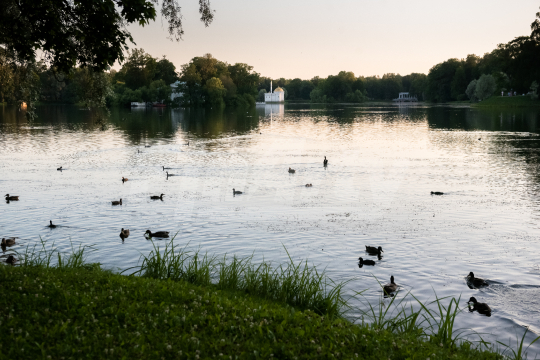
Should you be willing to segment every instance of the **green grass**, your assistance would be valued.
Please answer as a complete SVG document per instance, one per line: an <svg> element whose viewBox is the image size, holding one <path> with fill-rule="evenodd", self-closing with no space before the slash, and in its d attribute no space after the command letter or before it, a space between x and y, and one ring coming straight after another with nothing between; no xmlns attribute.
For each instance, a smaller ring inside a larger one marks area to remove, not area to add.
<svg viewBox="0 0 540 360"><path fill-rule="evenodd" d="M494 96L487 99L477 103L472 104L472 106L477 107L540 107L540 100L533 100L528 96L522 96L506 97Z"/></svg>
<svg viewBox="0 0 540 360"><path fill-rule="evenodd" d="M126 276L101 269L99 264L87 264L85 257L91 247L72 247L72 254L64 255L42 242L41 249L28 247L19 266L0 266L0 359L90 359L102 358L135 359L332 359L503 359L502 355L493 351L480 350L470 342L460 340L454 329L454 321L460 300L450 299L449 306L442 306L442 299L436 299L438 313L430 309L429 304L417 312L402 305L402 296L399 304L380 305L379 312L372 308L373 321L355 324L345 319L342 310L348 308L341 295L342 284L327 284L326 276L304 262L296 264L292 261L275 267L268 263L254 265L251 258L221 258L176 247L173 241L143 257L136 275ZM401 308L396 314L390 314L388 310Z"/></svg>

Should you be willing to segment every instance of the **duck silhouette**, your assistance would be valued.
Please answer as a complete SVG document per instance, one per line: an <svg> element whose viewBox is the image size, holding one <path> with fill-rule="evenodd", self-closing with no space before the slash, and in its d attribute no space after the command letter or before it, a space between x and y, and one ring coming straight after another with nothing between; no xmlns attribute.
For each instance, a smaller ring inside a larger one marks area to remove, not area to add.
<svg viewBox="0 0 540 360"><path fill-rule="evenodd" d="M52 220L50 220L50 224L48 225L47 226L47 227L52 228L56 228L57 226L58 225L54 225L52 222Z"/></svg>
<svg viewBox="0 0 540 360"><path fill-rule="evenodd" d="M482 314L489 316L491 316L491 308L485 303L479 303L475 297L471 297L468 302L470 311L477 311ZM472 308L470 307L470 303L473 303Z"/></svg>
<svg viewBox="0 0 540 360"><path fill-rule="evenodd" d="M371 266L375 266L375 261L371 260L363 260L363 258L361 257L359 257L359 265L361 266L366 265Z"/></svg>
<svg viewBox="0 0 540 360"><path fill-rule="evenodd" d="M9 264L14 265L17 261L17 260L13 255L9 255L5 262Z"/></svg>
<svg viewBox="0 0 540 360"><path fill-rule="evenodd" d="M3 247L10 246L8 247L15 245L16 243L15 239L13 238L7 238L9 239L2 238L1 242L1 246Z"/></svg>
<svg viewBox="0 0 540 360"><path fill-rule="evenodd" d="M383 250L381 246L377 247L370 246L366 246L365 245L366 249L365 251L372 255L380 255Z"/></svg>
<svg viewBox="0 0 540 360"><path fill-rule="evenodd" d="M57 167L57 171L62 171L62 169L63 171L62 166L58 168Z"/></svg>
<svg viewBox="0 0 540 360"><path fill-rule="evenodd" d="M129 178L126 178L122 177L122 181L123 183L129 180L127 179Z"/></svg>
<svg viewBox="0 0 540 360"><path fill-rule="evenodd" d="M164 238L168 238L169 236L169 232L167 231L162 231L152 232L149 230L148 229L145 233L145 236L152 237Z"/></svg>
<svg viewBox="0 0 540 360"><path fill-rule="evenodd" d="M244 193L241 191L236 191L233 187L233 195L238 195Z"/></svg>
<svg viewBox="0 0 540 360"><path fill-rule="evenodd" d="M469 285L473 285L474 287L478 287L489 286L489 285L484 279L478 278L475 277L473 272L470 272L468 276L467 277L467 281Z"/></svg>
<svg viewBox="0 0 540 360"><path fill-rule="evenodd" d="M295 170L289 167L289 168L288 172L291 173L295 173Z"/></svg>
<svg viewBox="0 0 540 360"><path fill-rule="evenodd" d="M149 197L153 200L163 200L163 196L166 194L162 194L159 196L151 196Z"/></svg>
<svg viewBox="0 0 540 360"><path fill-rule="evenodd" d="M431 190L431 195L436 195L441 196L439 195L444 195L444 193L442 192L434 191L436 192L432 191Z"/></svg>
<svg viewBox="0 0 540 360"><path fill-rule="evenodd" d="M122 205L122 199L118 200L120 201L111 201L112 205L114 206L118 205Z"/></svg>
<svg viewBox="0 0 540 360"><path fill-rule="evenodd" d="M6 200L9 201L17 201L19 200L19 196L11 196L8 194L6 194L5 197Z"/></svg>
<svg viewBox="0 0 540 360"><path fill-rule="evenodd" d="M394 276L391 276L390 281L391 282L385 285L384 285L383 289L386 294L389 294L396 291L398 289L398 285L394 282Z"/></svg>
<svg viewBox="0 0 540 360"><path fill-rule="evenodd" d="M124 239L129 237L130 233L129 229L126 229L122 228L121 231L122 232L118 235L121 237L122 241L124 241Z"/></svg>
<svg viewBox="0 0 540 360"><path fill-rule="evenodd" d="M328 165L328 160L327 160L325 155L323 162L323 165L326 166Z"/></svg>

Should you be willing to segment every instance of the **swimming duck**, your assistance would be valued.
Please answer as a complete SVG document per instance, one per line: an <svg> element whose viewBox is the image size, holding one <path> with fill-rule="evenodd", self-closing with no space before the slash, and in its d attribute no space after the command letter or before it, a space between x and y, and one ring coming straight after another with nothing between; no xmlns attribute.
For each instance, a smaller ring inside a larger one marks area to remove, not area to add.
<svg viewBox="0 0 540 360"><path fill-rule="evenodd" d="M145 235L148 234L148 237L152 237L167 238L169 237L169 232L167 231L158 231L153 233L149 230L148 229L145 233Z"/></svg>
<svg viewBox="0 0 540 360"><path fill-rule="evenodd" d="M394 292L397 290L398 286L394 281L394 277L392 276L391 275L390 282L390 283L385 285L383 288L383 289L386 294L391 294L389 293Z"/></svg>
<svg viewBox="0 0 540 360"><path fill-rule="evenodd" d="M154 200L159 200L157 199L162 200L163 200L163 196L166 194L162 194L159 196L150 196L150 198Z"/></svg>
<svg viewBox="0 0 540 360"><path fill-rule="evenodd" d="M58 225L54 225L52 222L52 220L50 220L50 224L46 227L52 228L56 228L57 226Z"/></svg>
<svg viewBox="0 0 540 360"><path fill-rule="evenodd" d="M126 178L122 177L122 182L125 183L123 182L128 181L128 178Z"/></svg>
<svg viewBox="0 0 540 360"><path fill-rule="evenodd" d="M472 311L476 310L477 311L480 313L485 314L490 314L491 312L491 308L485 303L479 303L476 299L475 297L471 297L468 302L469 303L473 303L473 306Z"/></svg>
<svg viewBox="0 0 540 360"><path fill-rule="evenodd" d="M2 238L1 242L1 246L5 247L6 246L12 246L16 243L14 238L7 239L3 238Z"/></svg>
<svg viewBox="0 0 540 360"><path fill-rule="evenodd" d="M291 173L295 173L295 170L289 167L289 168L288 172Z"/></svg>
<svg viewBox="0 0 540 360"><path fill-rule="evenodd" d="M366 265L373 266L375 265L375 261L371 260L363 260L363 258L361 257L359 257L359 265Z"/></svg>
<svg viewBox="0 0 540 360"><path fill-rule="evenodd" d="M327 166L328 162L327 158L326 160L326 155L323 162L324 167L325 166Z"/></svg>
<svg viewBox="0 0 540 360"><path fill-rule="evenodd" d="M476 287L487 286L489 285L484 279L478 278L475 277L473 272L470 272L468 276L467 277L467 282L475 286Z"/></svg>
<svg viewBox="0 0 540 360"><path fill-rule="evenodd" d="M11 196L8 194L6 194L5 197L6 200L9 201L17 201L19 200L19 196Z"/></svg>
<svg viewBox="0 0 540 360"><path fill-rule="evenodd" d="M169 167L162 166L163 170L164 171L169 169L173 169Z"/></svg>
<svg viewBox="0 0 540 360"><path fill-rule="evenodd" d="M233 195L242 194L242 191L236 191L233 187Z"/></svg>
<svg viewBox="0 0 540 360"><path fill-rule="evenodd" d="M112 205L114 206L115 205L122 205L122 199L118 200L120 201L112 201Z"/></svg>
<svg viewBox="0 0 540 360"><path fill-rule="evenodd" d="M13 264L12 265L16 262L17 262L17 259L12 255L8 256L8 257L5 262L9 264Z"/></svg>
<svg viewBox="0 0 540 360"><path fill-rule="evenodd" d="M176 174L170 174L167 172L166 171L167 177L176 176Z"/></svg>
<svg viewBox="0 0 540 360"><path fill-rule="evenodd" d="M382 248L380 245L378 248L371 246L365 246L366 248L366 252L370 253L368 254L380 255L381 252L383 252Z"/></svg>
<svg viewBox="0 0 540 360"><path fill-rule="evenodd" d="M431 195L444 195L444 193L442 192L434 191L436 192L432 191L431 190Z"/></svg>
<svg viewBox="0 0 540 360"><path fill-rule="evenodd" d="M145 145L145 148L147 148L151 147L151 145Z"/></svg>
<svg viewBox="0 0 540 360"><path fill-rule="evenodd" d="M124 239L129 237L130 233L129 229L125 229L123 228L122 227L121 232L119 236L122 238L123 241Z"/></svg>
<svg viewBox="0 0 540 360"><path fill-rule="evenodd" d="M62 166L58 168L57 167L57 171L62 171Z"/></svg>

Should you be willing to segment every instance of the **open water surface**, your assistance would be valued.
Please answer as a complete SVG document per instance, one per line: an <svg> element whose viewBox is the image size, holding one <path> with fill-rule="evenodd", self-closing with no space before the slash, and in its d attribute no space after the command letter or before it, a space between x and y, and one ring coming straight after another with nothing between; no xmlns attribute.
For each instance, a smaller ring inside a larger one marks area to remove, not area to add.
<svg viewBox="0 0 540 360"><path fill-rule="evenodd" d="M20 251L42 239L64 251L81 243L95 246L87 260L102 263L105 268L124 269L136 265L141 254L150 253L153 244L142 236L147 229L178 232L177 242L215 254L254 255L255 262L264 259L278 263L286 261L288 251L294 260L307 259L338 282L348 280L347 293L364 290L365 299L376 306L382 295L376 279L386 284L392 274L403 290L398 297L409 291L425 303L444 296L460 297L462 309L471 295L492 307L492 317L464 311L457 316L456 327L479 332L485 340L510 342L523 334L523 326L530 326L529 341L540 333L540 113L539 109L479 110L467 107L418 105L401 107L385 104L362 106L337 105L330 107L297 104L266 106L240 111L145 109L112 109L109 117L102 120L98 114L72 106L40 106L34 122L12 107L0 107L0 194L20 195L20 201L0 202L0 237L17 237L18 244L1 254L4 258L13 250ZM488 288L469 289L464 278L470 271L491 281ZM384 253L381 260L364 252L364 245L382 246ZM375 267L358 268L358 256L378 261ZM118 235L121 227L130 229L131 236L123 243ZM165 194L163 202L150 200L150 195ZM170 167L175 176L167 178L162 166ZM540 351L538 342L528 352L533 356ZM112 206L110 201L122 198L123 206ZM431 196L430 191L443 191L444 196ZM60 227L47 229L50 219ZM232 188L245 192L233 197ZM327 168L323 167L324 155L330 160ZM288 167L297 171L289 175Z"/></svg>

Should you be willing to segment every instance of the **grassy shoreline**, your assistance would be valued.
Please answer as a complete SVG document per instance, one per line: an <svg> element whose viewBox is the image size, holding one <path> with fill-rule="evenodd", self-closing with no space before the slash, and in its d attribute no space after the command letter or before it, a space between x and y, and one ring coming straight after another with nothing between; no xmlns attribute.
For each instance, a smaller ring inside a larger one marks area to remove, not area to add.
<svg viewBox="0 0 540 360"><path fill-rule="evenodd" d="M395 316L386 316L391 304L377 316L374 311L371 323L354 324L343 317L342 308L347 306L341 295L342 284L325 285L325 274L304 263L289 263L274 267L252 264L250 259L222 259L176 247L172 240L166 247L157 248L142 259L136 275L117 274L85 261L85 248L74 249L72 255L64 256L54 250L26 251L18 266L0 266L0 345L0 358L35 359L77 359L100 358L139 359L321 359L504 359L499 352L465 341L460 341L452 328L459 302L453 299L446 308L438 301L440 313L432 317L436 326L420 321L420 312L401 311Z"/></svg>
<svg viewBox="0 0 540 360"><path fill-rule="evenodd" d="M285 359L338 358L350 359L363 358L415 358L500 359L500 355L492 352L476 350L468 343L446 347L439 343L423 340L414 332L399 334L383 329L375 330L367 326L354 325L340 318L325 317L309 310L299 311L292 307L236 291L219 290L214 286L197 286L184 281L160 280L135 276L125 276L105 271L97 267L59 268L2 266L0 272L0 335L3 340L0 349L1 357L24 359L134 358L154 359L170 358L191 359L220 358L225 359L272 358Z"/></svg>

